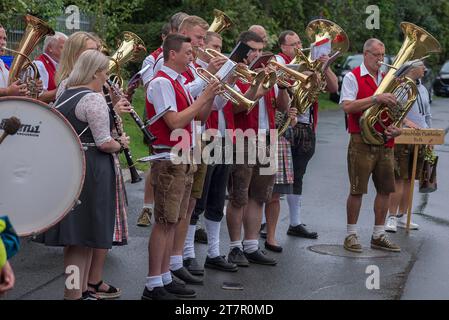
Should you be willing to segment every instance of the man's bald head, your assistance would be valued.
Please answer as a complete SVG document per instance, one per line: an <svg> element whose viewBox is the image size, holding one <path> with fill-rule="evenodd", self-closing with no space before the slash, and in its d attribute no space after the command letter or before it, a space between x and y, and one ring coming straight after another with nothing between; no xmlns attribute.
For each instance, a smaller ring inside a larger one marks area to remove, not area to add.
<svg viewBox="0 0 449 320"><path fill-rule="evenodd" d="M264 44L264 46L266 46L268 42L268 38L267 33L264 27L260 25L253 25L247 30L253 32L260 36L263 40Z"/></svg>

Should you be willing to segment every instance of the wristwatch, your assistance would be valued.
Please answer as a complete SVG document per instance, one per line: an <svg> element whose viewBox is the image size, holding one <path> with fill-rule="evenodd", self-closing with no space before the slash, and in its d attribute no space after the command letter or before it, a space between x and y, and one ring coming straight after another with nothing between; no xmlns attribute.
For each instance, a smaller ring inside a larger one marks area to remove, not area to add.
<svg viewBox="0 0 449 320"><path fill-rule="evenodd" d="M378 100L377 102L377 95L373 95L371 98L372 102L377 104Z"/></svg>

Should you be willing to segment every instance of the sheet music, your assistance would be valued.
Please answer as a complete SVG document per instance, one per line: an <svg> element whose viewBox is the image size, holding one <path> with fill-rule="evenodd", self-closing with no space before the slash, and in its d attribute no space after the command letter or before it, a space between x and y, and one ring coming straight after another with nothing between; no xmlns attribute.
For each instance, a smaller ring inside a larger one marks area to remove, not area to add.
<svg viewBox="0 0 449 320"><path fill-rule="evenodd" d="M311 56L312 60L315 60L319 58L324 55L329 55L331 51L331 42L328 38L318 42L314 44L311 44Z"/></svg>
<svg viewBox="0 0 449 320"><path fill-rule="evenodd" d="M226 81L228 76L231 74L232 74L233 70L234 69L236 65L233 61L229 60L227 60L227 61L220 69L216 74L216 76L220 79L224 81Z"/></svg>

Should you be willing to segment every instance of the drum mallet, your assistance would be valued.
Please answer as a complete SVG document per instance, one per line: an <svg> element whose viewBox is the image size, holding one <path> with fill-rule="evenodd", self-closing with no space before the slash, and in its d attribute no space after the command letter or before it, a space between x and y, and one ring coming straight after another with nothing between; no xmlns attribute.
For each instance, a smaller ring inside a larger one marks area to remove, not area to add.
<svg viewBox="0 0 449 320"><path fill-rule="evenodd" d="M11 118L4 120L4 124L3 127L4 131L1 137L0 138L0 144L2 143L5 138L9 135L13 135L17 133L21 126L21 123L19 119L13 116Z"/></svg>

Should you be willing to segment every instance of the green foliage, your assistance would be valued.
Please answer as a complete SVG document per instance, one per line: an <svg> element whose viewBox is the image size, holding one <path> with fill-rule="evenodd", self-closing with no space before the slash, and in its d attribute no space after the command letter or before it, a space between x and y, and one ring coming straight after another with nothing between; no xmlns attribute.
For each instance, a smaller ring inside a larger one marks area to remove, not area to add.
<svg viewBox="0 0 449 320"><path fill-rule="evenodd" d="M368 14L366 10L367 6L373 4L371 0L317 0L313 1L297 0L246 0L135 0L131 1L103 0L2 0L0 4L0 22L5 24L12 14L33 13L53 24L56 16L64 14L64 8L71 4L77 5L81 12L95 17L95 31L104 38L111 47L115 48L117 39L122 31L129 30L139 35L145 41L149 53L160 45L160 29L174 12L182 11L202 17L211 24L213 20L213 9L217 8L225 12L234 21L234 27L224 32L224 51L228 52L232 49L239 34L253 24L262 24L269 32L269 50L277 51L277 37L280 32L287 29L295 30L303 40L305 46L309 46L304 31L308 21L321 17L336 21L347 33L351 43L350 52L360 52L365 40L374 36L385 42L388 53L394 55L399 49L403 41L403 36L399 27L400 21L409 21L422 27L437 37L443 48L443 53L430 59L431 64L440 64L449 58L449 23L449 0L429 0L425 2L414 0L378 0L374 2L380 8L380 30L368 30L365 25ZM131 69L138 68L136 63Z"/></svg>

